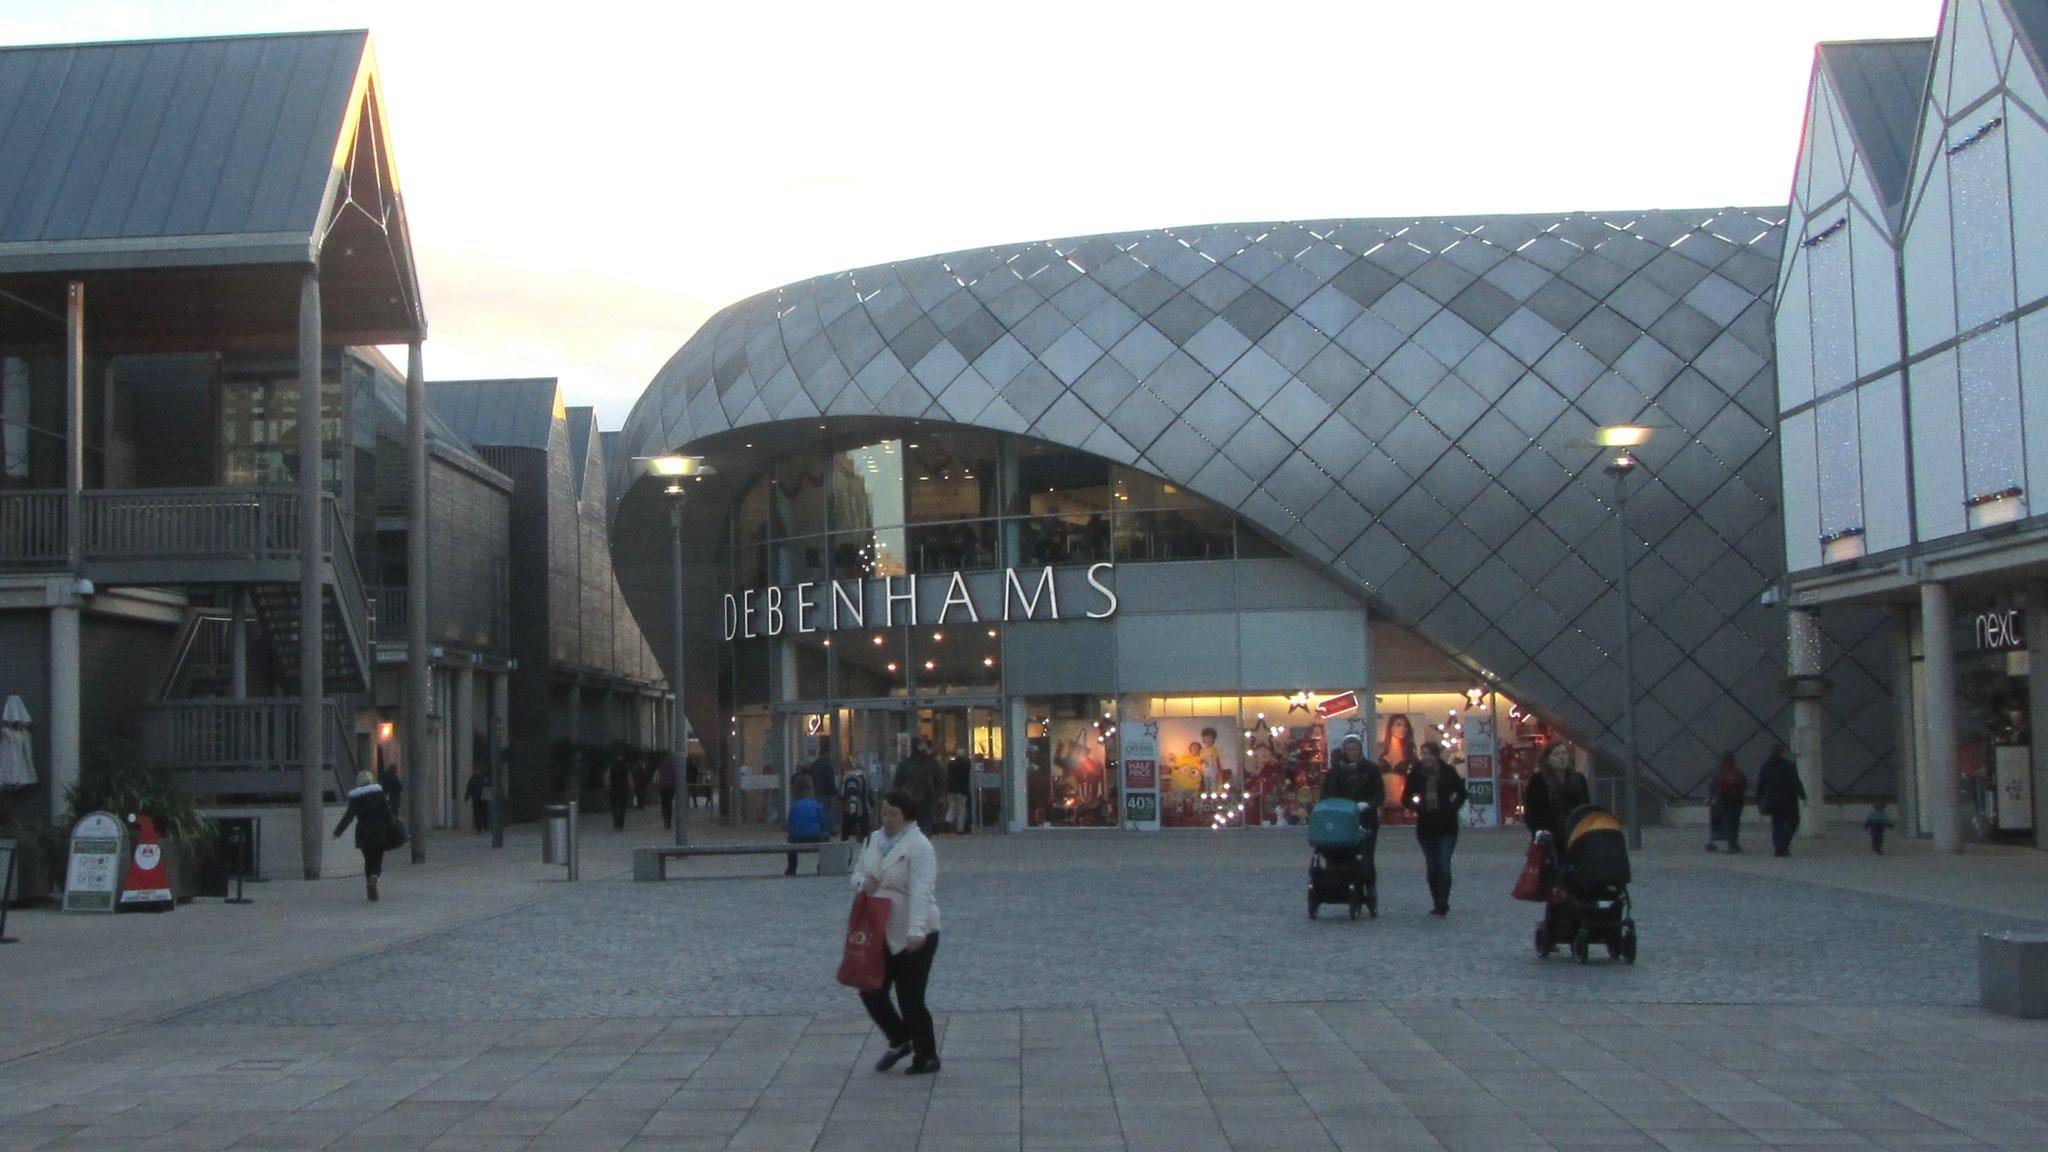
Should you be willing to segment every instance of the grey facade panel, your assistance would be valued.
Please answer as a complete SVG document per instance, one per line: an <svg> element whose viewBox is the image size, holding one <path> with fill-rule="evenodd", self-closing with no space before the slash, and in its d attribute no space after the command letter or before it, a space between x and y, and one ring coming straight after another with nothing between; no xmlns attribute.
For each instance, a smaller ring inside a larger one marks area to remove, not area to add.
<svg viewBox="0 0 2048 1152"><path fill-rule="evenodd" d="M1240 614L1187 612L1170 615L1121 615L1115 619L1116 652L1114 688L1125 692L1236 692L1240 686L1236 681Z"/></svg>
<svg viewBox="0 0 2048 1152"><path fill-rule="evenodd" d="M973 363L1000 398L966 423L1019 430L1087 452L1118 443L1143 447L1136 465L1231 509L1373 609L1503 682L1504 690L1614 758L1620 750L1602 718L1618 712L1620 640L1618 614L1607 609L1614 575L1613 490L1583 438L1605 419L1642 419L1661 426L1644 459L1684 501L1655 500L1656 525L1631 517L1639 571L1657 567L1676 584L1662 607L1637 616L1637 642L1675 644L1707 673L1699 692L1662 703L1687 730L1733 714L1752 716L1756 731L1724 733L1731 745L1786 726L1787 703L1745 707L1731 692L1763 661L1782 659L1782 629L1737 628L1730 611L1753 604L1778 566L1768 538L1714 499L1771 447L1756 423L1715 419L1766 363L1769 307L1785 211L1768 209L1232 224L1014 244L823 276L740 301L713 317L659 372L626 424L610 478L624 508L655 498L627 458L717 442L719 435L774 420L747 397L774 383L829 386L829 416L876 417L906 411L945 421L944 387L880 349L927 308L893 285L933 283L933 309L964 289L1002 327ZM1160 688L1219 689L1212 659L1194 660L1197 630L1133 614L1118 618L1119 661ZM662 559L646 541L617 540L628 598L657 633L667 625ZM1136 390L1088 375L1105 358L1139 381ZM1546 586L1564 551L1579 552L1568 583ZM1687 792L1711 766L1683 767L1669 790ZM1754 490L1766 518L1776 518L1775 488ZM1703 638L1731 628L1741 643L1702 647ZM1497 599L1524 589L1525 613ZM1341 418L1357 435L1327 431Z"/></svg>
<svg viewBox="0 0 2048 1152"><path fill-rule="evenodd" d="M1059 623L1018 623L1005 626L1002 637L1005 691L1018 696L1082 693L1110 693L1116 691L1116 633L1112 621L1067 621Z"/></svg>
<svg viewBox="0 0 2048 1152"><path fill-rule="evenodd" d="M1368 661L1366 612L1355 606L1347 610L1279 612L1248 611L1239 616L1240 684L1245 691L1321 691L1369 687L1372 683ZM1389 679L1399 679L1399 669L1387 668Z"/></svg>

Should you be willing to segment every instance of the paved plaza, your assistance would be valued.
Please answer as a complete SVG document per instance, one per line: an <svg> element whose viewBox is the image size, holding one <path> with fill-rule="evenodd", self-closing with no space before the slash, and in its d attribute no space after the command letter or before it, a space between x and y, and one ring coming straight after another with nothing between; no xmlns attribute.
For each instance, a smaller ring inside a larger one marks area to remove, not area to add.
<svg viewBox="0 0 2048 1152"><path fill-rule="evenodd" d="M1375 923L1305 917L1302 843L1290 830L1138 837L1105 832L939 839L945 926L932 988L946 1069L931 1079L871 1072L880 1044L849 992L831 981L847 890L839 879L780 877L781 859L685 863L666 885L632 883L623 847L656 836L640 817L625 836L593 830L583 884L537 863L530 831L497 855L468 837L437 837L427 866L395 865L374 908L351 881L264 884L246 909L205 900L157 918L17 915L0 967L0 1148L660 1149L1449 1149L2048 1148L2048 1024L2007 1021L1974 1008L1976 933L2048 926L2048 858L2018 850L1937 859L1914 844L1876 860L1845 834L1783 859L1705 856L1690 833L1653 831L1634 886L1644 946L1637 966L1536 959L1528 944L1530 909L1506 898L1520 856L1516 833L1466 835L1451 918L1432 920L1412 835L1389 829L1380 849L1384 915Z"/></svg>

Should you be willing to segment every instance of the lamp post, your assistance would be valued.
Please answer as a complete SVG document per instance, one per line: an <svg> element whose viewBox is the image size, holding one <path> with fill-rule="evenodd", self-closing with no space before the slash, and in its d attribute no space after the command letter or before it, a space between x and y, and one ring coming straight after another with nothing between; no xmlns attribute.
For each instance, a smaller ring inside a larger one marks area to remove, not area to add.
<svg viewBox="0 0 2048 1152"><path fill-rule="evenodd" d="M683 501L687 491L684 480L700 480L716 471L699 456L666 455L649 459L650 471L670 481L664 491L671 498L670 515L672 555L671 620L671 687L675 702L672 717L671 749L680 795L673 809L674 844L684 847L688 842L686 815L689 809L687 766L688 724L685 703L685 659Z"/></svg>
<svg viewBox="0 0 2048 1152"><path fill-rule="evenodd" d="M1627 836L1630 849L1639 851L1642 845L1642 825L1640 809L1640 772L1635 733L1635 680L1633 669L1632 614L1630 575L1631 560L1625 514L1626 480L1641 465L1630 450L1648 440L1652 430L1643 426L1621 425L1599 428L1596 438L1598 446L1617 450L1602 470L1614 480L1616 533L1618 545L1617 587L1619 594L1621 632L1620 636L1623 682L1622 732L1625 769L1623 780L1627 811Z"/></svg>

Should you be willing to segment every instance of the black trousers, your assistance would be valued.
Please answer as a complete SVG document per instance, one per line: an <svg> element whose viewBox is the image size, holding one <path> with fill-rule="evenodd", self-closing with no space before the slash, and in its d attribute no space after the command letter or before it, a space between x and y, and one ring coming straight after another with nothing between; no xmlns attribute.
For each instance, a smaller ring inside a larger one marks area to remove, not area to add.
<svg viewBox="0 0 2048 1152"><path fill-rule="evenodd" d="M675 791L674 787L664 787L659 789L660 807L662 822L665 829L672 827L672 822L674 809Z"/></svg>
<svg viewBox="0 0 2048 1152"><path fill-rule="evenodd" d="M907 1041L913 1045L913 1058L921 1063L936 1057L936 1040L933 1020L925 1001L930 972L939 942L939 933L932 933L923 948L914 951L888 954L884 984L878 991L859 993L863 1004L891 1047L897 1047ZM889 997L893 988L896 1003Z"/></svg>
<svg viewBox="0 0 2048 1152"><path fill-rule="evenodd" d="M481 799L471 800L473 827L473 832L482 833L489 825L489 801Z"/></svg>
<svg viewBox="0 0 2048 1152"><path fill-rule="evenodd" d="M363 847L359 848L363 858L365 875L372 877L381 875L383 857L386 850L381 847Z"/></svg>
<svg viewBox="0 0 2048 1152"><path fill-rule="evenodd" d="M1790 847L1801 821L1800 813L1796 807L1786 813L1771 813L1771 836L1775 855L1787 855Z"/></svg>
<svg viewBox="0 0 2048 1152"><path fill-rule="evenodd" d="M806 844L821 843L829 840L829 835L822 834L814 836L789 835L787 839L790 844ZM798 853L792 852L787 854L787 866L786 875L795 875L798 864Z"/></svg>
<svg viewBox="0 0 2048 1152"><path fill-rule="evenodd" d="M1452 884L1451 862L1458 838L1458 828L1454 825L1440 833L1426 835L1418 833L1418 840L1425 856L1427 883L1435 908L1447 908Z"/></svg>

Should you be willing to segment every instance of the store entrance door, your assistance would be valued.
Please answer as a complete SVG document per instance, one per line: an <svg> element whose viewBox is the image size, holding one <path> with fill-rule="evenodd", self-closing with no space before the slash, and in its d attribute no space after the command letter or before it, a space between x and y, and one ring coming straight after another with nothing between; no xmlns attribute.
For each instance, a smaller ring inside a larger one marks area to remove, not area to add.
<svg viewBox="0 0 2048 1152"><path fill-rule="evenodd" d="M914 738L926 738L942 767L948 768L948 793L956 784L966 787L968 800L953 804L949 814L944 798L934 820L943 829L951 815L952 825L966 831L1002 828L1004 816L1002 780L1003 731L1000 701L994 698L945 698L848 701L837 710L840 758L849 770L861 768L878 787L887 788L899 763L909 756ZM950 768L955 759L967 760L965 775Z"/></svg>

